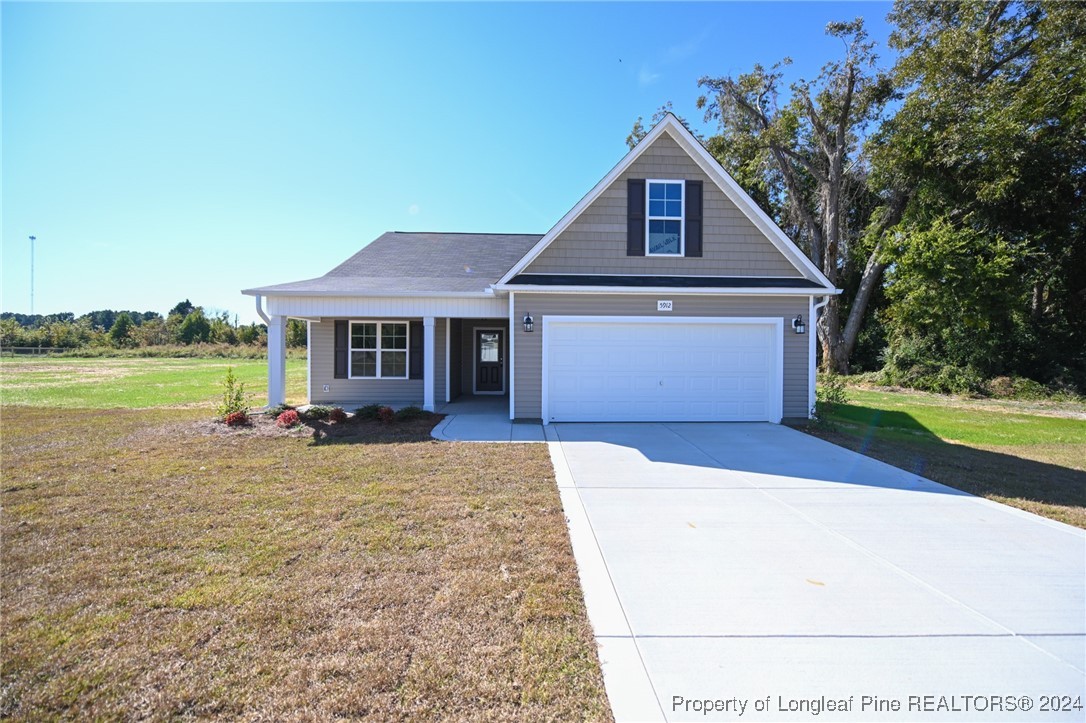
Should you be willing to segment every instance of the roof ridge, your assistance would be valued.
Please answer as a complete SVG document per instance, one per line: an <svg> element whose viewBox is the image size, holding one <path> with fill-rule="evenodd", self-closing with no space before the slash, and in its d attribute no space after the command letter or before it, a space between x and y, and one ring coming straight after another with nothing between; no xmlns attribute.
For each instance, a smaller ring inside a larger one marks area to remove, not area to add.
<svg viewBox="0 0 1086 723"><path fill-rule="evenodd" d="M522 233L500 232L453 232L431 231L400 231L396 230L387 233L401 234L424 235L462 235L485 236L542 236L542 233Z"/></svg>

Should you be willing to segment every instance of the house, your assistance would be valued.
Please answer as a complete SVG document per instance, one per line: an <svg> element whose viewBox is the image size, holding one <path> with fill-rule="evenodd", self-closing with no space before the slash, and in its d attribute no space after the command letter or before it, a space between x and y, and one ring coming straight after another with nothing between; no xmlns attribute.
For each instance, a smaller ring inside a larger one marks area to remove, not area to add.
<svg viewBox="0 0 1086 723"><path fill-rule="evenodd" d="M510 419L551 421L771 421L808 417L814 401L815 339L813 320L819 306L838 291L673 115L668 115L545 235L386 233L320 278L248 289L269 329L269 404L283 402L286 318L304 319L309 326L308 396L311 403L357 406L367 403L418 404L429 411L465 395L506 395Z"/></svg>

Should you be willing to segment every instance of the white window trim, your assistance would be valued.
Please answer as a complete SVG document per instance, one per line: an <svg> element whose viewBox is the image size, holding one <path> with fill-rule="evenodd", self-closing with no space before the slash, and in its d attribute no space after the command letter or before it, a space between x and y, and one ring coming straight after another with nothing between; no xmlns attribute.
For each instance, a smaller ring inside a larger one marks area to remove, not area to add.
<svg viewBox="0 0 1086 723"><path fill-rule="evenodd" d="M646 179L645 186L645 256L662 257L685 257L685 206L687 197L684 179ZM650 187L654 184L679 184L682 190L681 205L681 215L677 218L670 216L651 216L650 211ZM651 220L678 220L680 224L680 245L678 253L652 253L650 249L650 238L649 229Z"/></svg>
<svg viewBox="0 0 1086 723"><path fill-rule="evenodd" d="M387 379L398 380L406 380L410 378L410 321L382 320L350 320L348 327L348 379L371 380ZM405 349L388 349L389 352L405 353L405 374L401 376L388 376L382 375L381 355L383 350L381 346L382 328L386 324L405 325L406 345ZM376 355L376 376L356 376L353 372L353 351L374 351ZM377 325L376 334L376 349L361 349L353 347L353 327L357 324L373 324Z"/></svg>

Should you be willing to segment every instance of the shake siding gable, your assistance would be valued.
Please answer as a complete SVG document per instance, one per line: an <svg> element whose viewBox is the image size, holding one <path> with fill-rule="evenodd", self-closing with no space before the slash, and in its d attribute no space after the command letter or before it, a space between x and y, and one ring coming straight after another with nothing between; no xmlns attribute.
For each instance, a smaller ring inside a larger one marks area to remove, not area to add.
<svg viewBox="0 0 1086 723"><path fill-rule="evenodd" d="M666 132L660 135L608 188L525 269L523 273L625 274L801 277L800 273L701 169L679 144ZM701 181L703 194L702 239L702 257L648 257L627 255L627 180L648 178Z"/></svg>

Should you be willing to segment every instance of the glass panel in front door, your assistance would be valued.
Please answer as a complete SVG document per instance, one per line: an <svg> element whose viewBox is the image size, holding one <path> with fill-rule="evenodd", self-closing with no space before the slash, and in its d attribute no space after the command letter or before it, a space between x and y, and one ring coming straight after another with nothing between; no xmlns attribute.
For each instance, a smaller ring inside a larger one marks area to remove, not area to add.
<svg viewBox="0 0 1086 723"><path fill-rule="evenodd" d="M479 361L484 362L499 362L500 335L496 332L481 332L479 336Z"/></svg>

